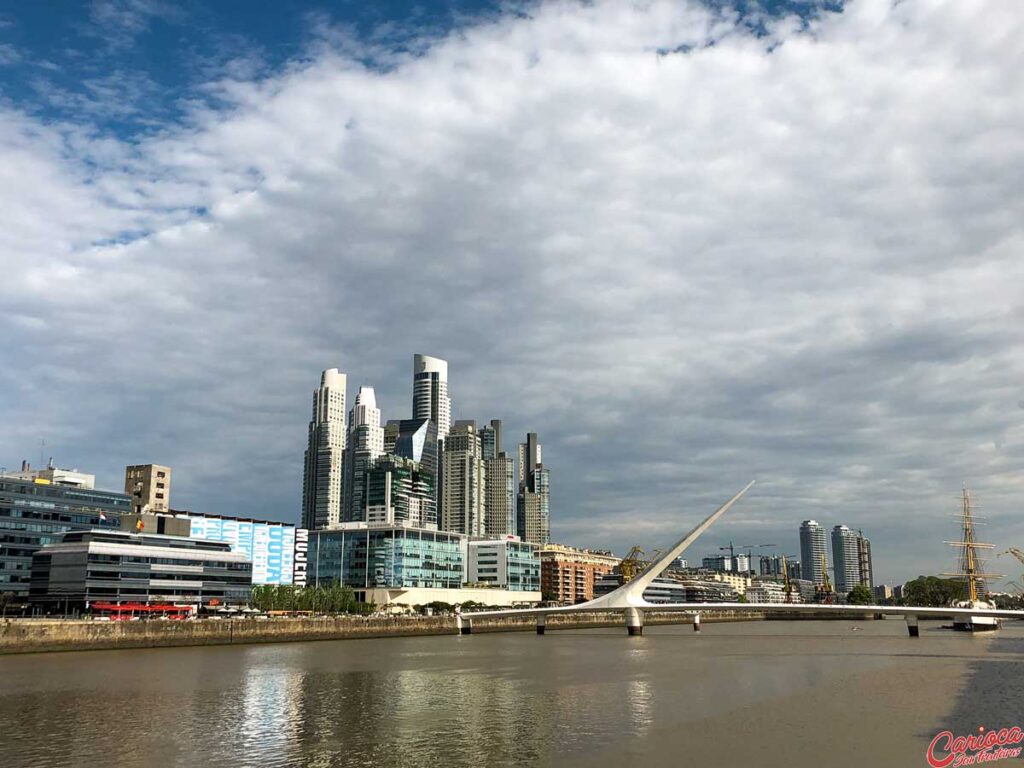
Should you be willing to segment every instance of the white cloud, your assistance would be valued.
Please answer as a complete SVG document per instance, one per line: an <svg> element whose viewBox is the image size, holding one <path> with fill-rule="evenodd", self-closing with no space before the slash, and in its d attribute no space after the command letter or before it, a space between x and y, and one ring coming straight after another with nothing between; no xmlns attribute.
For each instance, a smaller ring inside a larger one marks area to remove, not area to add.
<svg viewBox="0 0 1024 768"><path fill-rule="evenodd" d="M860 526L874 541L880 575L892 579L940 569L959 482L970 482L990 512L993 537L1010 544L1024 533L1014 514L1024 500L1021 320L1024 164L1021 15L1003 2L864 2L801 28L790 20L772 23L766 37L755 38L732 18L683 3L549 3L388 53L386 39L361 52L353 39L322 34L309 56L257 81L238 70L211 82L184 122L132 144L98 139L87 125L47 125L8 110L0 120L0 202L11 223L0 230L0 293L7 350L0 374L0 450L12 465L44 435L66 461L96 467L113 485L124 463L154 459L176 467L176 503L234 513L296 516L308 395L321 368L340 364L357 384L375 384L387 417L403 416L409 407L409 356L419 350L448 357L458 416L505 419L508 434L538 430L554 473L554 533L591 546L658 545L756 474L759 490L707 541L773 533L792 551L801 518Z"/></svg>

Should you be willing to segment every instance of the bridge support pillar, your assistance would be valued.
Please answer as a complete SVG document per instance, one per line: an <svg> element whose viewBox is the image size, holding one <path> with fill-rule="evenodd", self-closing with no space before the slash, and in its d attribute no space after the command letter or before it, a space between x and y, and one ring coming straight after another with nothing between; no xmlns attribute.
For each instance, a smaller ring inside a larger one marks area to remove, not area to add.
<svg viewBox="0 0 1024 768"><path fill-rule="evenodd" d="M908 632L910 637L919 637L919 632L918 617L915 615L906 615L906 621Z"/></svg>
<svg viewBox="0 0 1024 768"><path fill-rule="evenodd" d="M546 615L542 614L537 617L536 632L537 635L544 635L546 628Z"/></svg>
<svg viewBox="0 0 1024 768"><path fill-rule="evenodd" d="M629 636L639 635L643 635L643 612L636 608L632 607L626 609L624 613L627 629Z"/></svg>
<svg viewBox="0 0 1024 768"><path fill-rule="evenodd" d="M698 633L701 632L701 618L699 613L695 613L693 619L693 630Z"/></svg>

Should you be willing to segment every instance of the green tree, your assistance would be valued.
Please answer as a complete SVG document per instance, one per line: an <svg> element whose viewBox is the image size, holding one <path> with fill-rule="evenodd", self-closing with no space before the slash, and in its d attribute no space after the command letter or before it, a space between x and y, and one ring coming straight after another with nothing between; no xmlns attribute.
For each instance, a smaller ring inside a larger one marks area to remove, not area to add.
<svg viewBox="0 0 1024 768"><path fill-rule="evenodd" d="M965 583L962 579L954 578L942 578L935 576L921 576L903 585L903 604L908 605L931 607L946 607L955 601L965 599Z"/></svg>
<svg viewBox="0 0 1024 768"><path fill-rule="evenodd" d="M847 603L855 605L871 605L874 601L873 594L869 588L863 584L858 584L847 594Z"/></svg>

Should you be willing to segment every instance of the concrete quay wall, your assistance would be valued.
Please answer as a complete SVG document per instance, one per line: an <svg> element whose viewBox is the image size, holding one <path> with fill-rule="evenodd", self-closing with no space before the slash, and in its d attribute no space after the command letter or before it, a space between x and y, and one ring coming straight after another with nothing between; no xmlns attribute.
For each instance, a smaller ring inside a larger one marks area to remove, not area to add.
<svg viewBox="0 0 1024 768"><path fill-rule="evenodd" d="M454 616L371 618L341 616L293 619L239 619L168 621L150 620L129 622L121 621L18 619L0 622L0 654L244 644L387 637L445 635L457 633ZM621 613L607 614L582 614L547 617L547 630L609 627L625 627ZM502 619L478 619L473 621L473 632L533 631L537 620L532 617ZM690 616L675 613L659 614L651 612L644 617L647 625L691 623ZM760 615L701 614L704 622L760 619Z"/></svg>

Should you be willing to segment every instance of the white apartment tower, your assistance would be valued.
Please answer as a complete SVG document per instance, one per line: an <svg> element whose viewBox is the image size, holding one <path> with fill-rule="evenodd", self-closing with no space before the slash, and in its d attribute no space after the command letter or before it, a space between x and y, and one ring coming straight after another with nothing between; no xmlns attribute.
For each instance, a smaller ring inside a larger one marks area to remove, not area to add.
<svg viewBox="0 0 1024 768"><path fill-rule="evenodd" d="M441 526L442 530L473 536L485 535L486 495L486 477L480 436L473 421L458 421L446 440L442 460L442 483Z"/></svg>
<svg viewBox="0 0 1024 768"><path fill-rule="evenodd" d="M346 447L345 408L347 376L334 367L322 373L320 387L313 392L312 418L308 430L308 446L305 453L303 491L303 505L302 524L305 528L318 529L337 524L341 521L343 474L343 454Z"/></svg>
<svg viewBox="0 0 1024 768"><path fill-rule="evenodd" d="M838 595L843 598L856 586L861 583L860 576L859 534L845 525L836 525L831 531L833 560L835 571L835 588Z"/></svg>
<svg viewBox="0 0 1024 768"><path fill-rule="evenodd" d="M367 480L376 460L384 453L384 429L381 425L381 412L376 405L374 388L362 386L359 390L353 407L349 413L347 445L344 455L343 499L341 516L342 522L358 522L366 520Z"/></svg>
<svg viewBox="0 0 1024 768"><path fill-rule="evenodd" d="M422 354L414 354L413 387L413 419L432 419L437 425L437 440L444 440L450 431L451 423L451 406L448 390L448 365L446 361Z"/></svg>
<svg viewBox="0 0 1024 768"><path fill-rule="evenodd" d="M827 566L827 544L824 528L815 520L802 521L799 533L801 552L801 573L802 577L818 586L823 584L824 570Z"/></svg>

